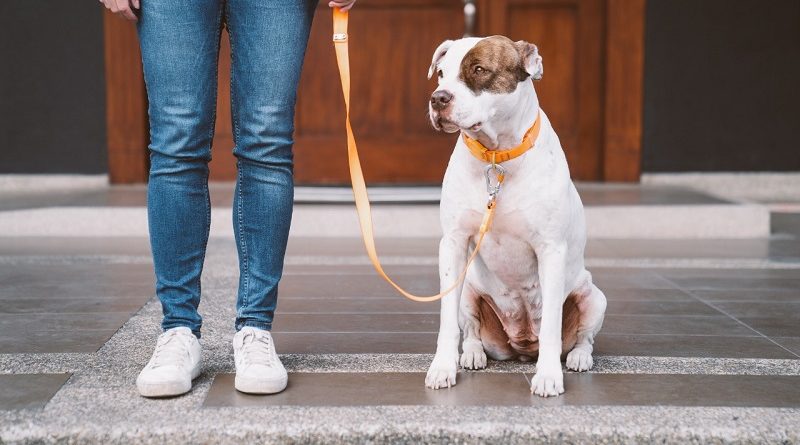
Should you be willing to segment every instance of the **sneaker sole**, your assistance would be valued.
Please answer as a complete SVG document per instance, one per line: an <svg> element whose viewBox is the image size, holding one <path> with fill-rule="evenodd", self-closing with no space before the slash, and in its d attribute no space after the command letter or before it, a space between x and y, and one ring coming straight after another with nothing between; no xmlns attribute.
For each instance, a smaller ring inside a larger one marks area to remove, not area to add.
<svg viewBox="0 0 800 445"><path fill-rule="evenodd" d="M251 379L241 378L237 375L235 378L235 388L237 391L249 394L273 394L281 392L287 387L289 377L279 380Z"/></svg>
<svg viewBox="0 0 800 445"><path fill-rule="evenodd" d="M177 382L179 381L160 383L147 383L141 382L137 379L136 385L141 396L149 398L170 397L178 396L188 393L192 388L192 382L200 375L200 363L196 363L198 364L192 369L191 378L188 382Z"/></svg>

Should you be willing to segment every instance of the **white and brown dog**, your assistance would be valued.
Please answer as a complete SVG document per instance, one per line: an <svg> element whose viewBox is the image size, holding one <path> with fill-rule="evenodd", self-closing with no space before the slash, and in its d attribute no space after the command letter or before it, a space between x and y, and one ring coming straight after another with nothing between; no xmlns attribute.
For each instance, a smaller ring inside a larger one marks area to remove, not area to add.
<svg viewBox="0 0 800 445"><path fill-rule="evenodd" d="M539 131L531 149L520 156L501 164L507 174L497 201L494 221L462 286L448 293L442 300L437 351L426 377L426 386L435 389L455 385L459 361L459 337L464 332L460 365L468 369L485 368L488 357L498 360L517 359L527 361L538 357L530 391L541 396L556 396L564 392L561 355L567 352L566 367L582 372L592 367L593 339L602 326L606 305L605 295L594 285L584 263L586 232L583 204L572 182L561 144L546 115L541 111L532 80L540 79L543 73L542 60L535 45L522 41L515 42L501 36L444 41L435 51L428 77L438 75L438 86L430 101L430 117L434 128L448 132L458 131L493 151L517 146L539 118ZM443 179L440 217L443 233L439 253L441 289L451 288L465 266L486 207L487 199L485 161L474 156L460 136Z"/></svg>

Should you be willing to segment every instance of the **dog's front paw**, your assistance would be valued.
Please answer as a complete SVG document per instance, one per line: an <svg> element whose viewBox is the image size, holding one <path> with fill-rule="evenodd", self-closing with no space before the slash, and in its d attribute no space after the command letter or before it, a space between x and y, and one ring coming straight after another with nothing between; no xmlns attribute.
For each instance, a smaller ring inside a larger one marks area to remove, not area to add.
<svg viewBox="0 0 800 445"><path fill-rule="evenodd" d="M463 352L460 358L460 366L466 369L484 369L487 365L487 357L484 351L482 343L478 342L473 342L469 343L465 342L463 346Z"/></svg>
<svg viewBox="0 0 800 445"><path fill-rule="evenodd" d="M593 366L593 359L590 351L583 348L574 348L567 356L566 361L566 365L568 369L581 372L590 370Z"/></svg>
<svg viewBox="0 0 800 445"><path fill-rule="evenodd" d="M448 388L456 384L456 377L458 369L458 355L446 354L441 354L437 353L434 357L433 361L427 373L425 381L426 387L433 389Z"/></svg>
<svg viewBox="0 0 800 445"><path fill-rule="evenodd" d="M563 375L559 362L559 367L542 367L538 369L531 382L531 392L542 397L548 397L557 396L564 393Z"/></svg>

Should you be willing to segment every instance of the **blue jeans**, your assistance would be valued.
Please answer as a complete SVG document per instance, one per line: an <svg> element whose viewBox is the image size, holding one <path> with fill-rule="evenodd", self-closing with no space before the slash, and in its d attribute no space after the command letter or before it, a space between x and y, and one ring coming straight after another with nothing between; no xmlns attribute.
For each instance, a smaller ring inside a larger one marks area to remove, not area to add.
<svg viewBox="0 0 800 445"><path fill-rule="evenodd" d="M316 0L143 0L138 28L149 106L151 163L148 187L148 219L156 279L156 293L162 304L164 330L181 326L189 327L199 338L202 320L197 310L201 295L201 275L209 232L211 211L208 187L208 170L215 119L219 44L223 23L229 32L232 53L231 100L234 137L238 171L233 208L233 220L240 270L235 328L249 326L270 330L277 301L277 288L282 272L293 204L293 123L296 94Z"/></svg>

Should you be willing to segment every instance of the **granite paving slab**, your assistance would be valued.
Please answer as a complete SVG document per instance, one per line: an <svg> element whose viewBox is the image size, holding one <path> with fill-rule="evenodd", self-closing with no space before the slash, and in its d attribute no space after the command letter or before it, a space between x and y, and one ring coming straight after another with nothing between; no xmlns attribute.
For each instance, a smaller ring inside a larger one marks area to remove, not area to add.
<svg viewBox="0 0 800 445"><path fill-rule="evenodd" d="M640 335L710 335L733 336L750 336L759 335L751 329L724 315L714 316L680 316L658 315L606 315L601 332L605 334Z"/></svg>
<svg viewBox="0 0 800 445"><path fill-rule="evenodd" d="M796 314L788 314L784 317L738 317L738 320L764 335L772 337L800 337L800 315Z"/></svg>
<svg viewBox="0 0 800 445"><path fill-rule="evenodd" d="M38 409L44 406L71 376L67 373L62 374L26 374L0 375L0 410Z"/></svg>
<svg viewBox="0 0 800 445"><path fill-rule="evenodd" d="M278 394L266 396L254 396L240 393L233 388L233 374L217 374L204 402L205 407L292 406L392 406L405 405L470 406L536 406L543 407L583 405L613 406L618 405L762 407L800 408L800 376L774 376L768 379L753 376L628 374L588 374L569 373L564 376L565 393L560 397L544 398L531 394L529 376L519 373L463 373L455 387L438 390L427 389L419 383L424 381L424 373L292 373L286 390Z"/></svg>
<svg viewBox="0 0 800 445"><path fill-rule="evenodd" d="M437 332L369 333L360 332L354 333L300 333L275 331L273 334L276 344L279 345L280 352L313 354L328 353L358 354L363 353L435 353Z"/></svg>
<svg viewBox="0 0 800 445"><path fill-rule="evenodd" d="M697 335L693 336L681 335L618 335L601 332L596 339L595 348L595 355L629 356L682 357L755 358L778 359L795 359L799 357L767 338L759 336L746 337L742 336L732 337L725 335L711 336Z"/></svg>
<svg viewBox="0 0 800 445"><path fill-rule="evenodd" d="M751 302L755 303L766 302L776 302L795 303L800 302L800 289L718 289L714 290L692 290L691 294L704 301L713 302Z"/></svg>
<svg viewBox="0 0 800 445"><path fill-rule="evenodd" d="M0 353L4 354L17 353L93 353L102 347L116 332L117 328L82 330L42 330L34 326L23 331L5 332L0 337Z"/></svg>
<svg viewBox="0 0 800 445"><path fill-rule="evenodd" d="M800 324L800 301L794 302L713 302L714 306L735 317L759 317L782 318L794 319Z"/></svg>
<svg viewBox="0 0 800 445"><path fill-rule="evenodd" d="M773 337L772 340L773 340L782 346L798 355L800 358L800 337Z"/></svg>

